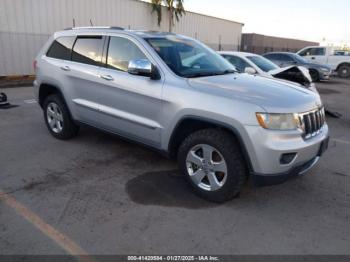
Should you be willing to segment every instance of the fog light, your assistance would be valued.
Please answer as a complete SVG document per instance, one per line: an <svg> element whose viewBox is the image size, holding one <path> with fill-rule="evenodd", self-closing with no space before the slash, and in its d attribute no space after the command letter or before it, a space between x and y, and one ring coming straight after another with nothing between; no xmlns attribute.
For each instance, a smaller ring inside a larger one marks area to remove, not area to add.
<svg viewBox="0 0 350 262"><path fill-rule="evenodd" d="M296 157L297 153L284 153L286 154L282 154L280 158L280 162L283 166L284 165L291 163L294 159Z"/></svg>

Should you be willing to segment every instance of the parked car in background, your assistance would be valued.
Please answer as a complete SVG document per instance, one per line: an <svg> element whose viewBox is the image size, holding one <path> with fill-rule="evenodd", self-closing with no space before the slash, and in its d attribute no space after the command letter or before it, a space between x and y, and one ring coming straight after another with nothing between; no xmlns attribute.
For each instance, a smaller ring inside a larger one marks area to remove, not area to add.
<svg viewBox="0 0 350 262"><path fill-rule="evenodd" d="M245 52L229 51L221 51L217 53L219 53L227 60L236 68L238 72L243 73L254 74L266 77L282 79L286 80L300 84L305 87L309 88L316 92L317 92L315 86L312 82L312 79L307 69L303 67L299 66L290 66L282 68L278 66L274 63L264 57L260 55Z"/></svg>
<svg viewBox="0 0 350 262"><path fill-rule="evenodd" d="M309 46L297 52L297 54L303 57L310 62L324 65L328 65L331 69L336 71L340 77L345 78L350 77L350 59L349 52L342 53L333 49L332 47Z"/></svg>
<svg viewBox="0 0 350 262"><path fill-rule="evenodd" d="M302 66L308 69L313 81L316 82L322 80L329 80L333 74L334 74L332 70L329 66L315 63L308 62L307 60L297 54L289 52L270 52L272 53L267 53L263 55L263 56L281 67L287 67L285 66L295 65Z"/></svg>
<svg viewBox="0 0 350 262"><path fill-rule="evenodd" d="M234 65L238 72L243 73L243 72L251 74L257 74L263 76L271 77L270 71L281 68L269 60L261 56L256 54L243 52L227 51L220 51L218 53L231 63L233 65Z"/></svg>
<svg viewBox="0 0 350 262"><path fill-rule="evenodd" d="M339 50L335 50L334 53L335 57L336 56L340 55L341 57L341 55L350 56L350 51Z"/></svg>

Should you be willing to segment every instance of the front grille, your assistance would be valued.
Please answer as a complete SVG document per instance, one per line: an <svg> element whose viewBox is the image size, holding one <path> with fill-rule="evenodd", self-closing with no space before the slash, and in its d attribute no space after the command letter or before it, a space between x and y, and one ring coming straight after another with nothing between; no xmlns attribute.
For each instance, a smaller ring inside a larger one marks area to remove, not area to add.
<svg viewBox="0 0 350 262"><path fill-rule="evenodd" d="M319 109L308 112L307 113L299 114L299 119L301 123L303 131L304 131L304 135L303 135L305 139L309 139L317 135L322 132L322 129L325 123L325 113L324 108L319 108Z"/></svg>

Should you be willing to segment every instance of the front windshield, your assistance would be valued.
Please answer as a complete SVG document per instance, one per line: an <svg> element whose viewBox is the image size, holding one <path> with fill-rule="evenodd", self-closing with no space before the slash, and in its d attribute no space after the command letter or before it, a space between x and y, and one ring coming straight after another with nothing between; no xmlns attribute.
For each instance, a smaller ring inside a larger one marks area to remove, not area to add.
<svg viewBox="0 0 350 262"><path fill-rule="evenodd" d="M297 54L293 54L294 59L299 63L308 63L307 60L306 60L301 56Z"/></svg>
<svg viewBox="0 0 350 262"><path fill-rule="evenodd" d="M273 63L269 60L263 57L259 56L248 56L247 59L248 59L252 62L262 70L265 72L270 72L268 71L274 70L280 68L275 64Z"/></svg>
<svg viewBox="0 0 350 262"><path fill-rule="evenodd" d="M235 69L231 64L214 51L194 40L172 36L166 36L168 37L150 38L145 39L174 73L182 77L188 78L206 76L218 75L234 73Z"/></svg>

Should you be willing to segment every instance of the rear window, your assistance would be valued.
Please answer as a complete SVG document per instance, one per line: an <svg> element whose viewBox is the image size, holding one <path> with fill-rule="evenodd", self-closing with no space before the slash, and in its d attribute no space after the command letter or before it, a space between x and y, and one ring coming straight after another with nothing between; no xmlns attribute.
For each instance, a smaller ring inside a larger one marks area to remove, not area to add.
<svg viewBox="0 0 350 262"><path fill-rule="evenodd" d="M75 36L68 36L66 37L62 37L58 38L53 42L46 55L49 57L59 59L66 60L70 60L71 56L71 51L75 40Z"/></svg>
<svg viewBox="0 0 350 262"><path fill-rule="evenodd" d="M289 55L285 54L275 53L274 54L270 54L262 55L266 58L272 60L281 61L286 62L293 61L293 57L292 59Z"/></svg>
<svg viewBox="0 0 350 262"><path fill-rule="evenodd" d="M72 57L72 61L87 64L98 66L101 65L102 55L102 36L85 36L81 37L78 37L73 48Z"/></svg>

